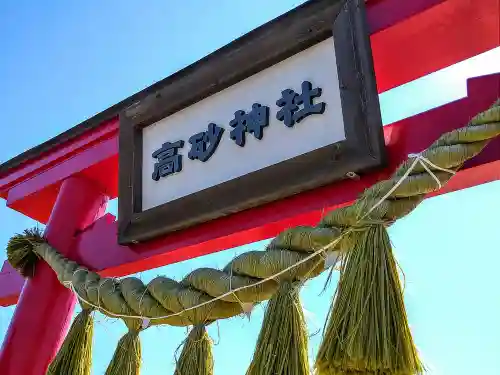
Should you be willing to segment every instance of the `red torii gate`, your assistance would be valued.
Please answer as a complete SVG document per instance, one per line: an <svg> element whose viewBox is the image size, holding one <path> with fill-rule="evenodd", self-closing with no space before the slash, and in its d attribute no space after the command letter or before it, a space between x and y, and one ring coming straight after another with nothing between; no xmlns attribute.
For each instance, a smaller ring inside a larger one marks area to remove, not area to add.
<svg viewBox="0 0 500 375"><path fill-rule="evenodd" d="M117 242L115 218L111 215L103 216L108 198L116 198L118 191L118 112L143 96L145 92L138 93L62 134L22 154L0 166L0 194L11 208L47 225L46 236L50 243L60 251L81 263L106 275L120 276L153 268L271 237L289 226L317 223L323 209L348 204L364 189L388 174L410 153L424 149L442 133L464 125L472 116L488 107L500 94L500 74L469 80L466 98L384 127L384 133L389 155L389 166L383 171L334 184L177 232L158 240L132 246L120 246ZM367 9L378 88L382 92L496 47L500 44L499 0L416 0L404 2L396 0L367 0ZM0 374L43 374L58 348L67 328L75 302L74 296L60 284L45 263L40 264L34 278L26 282L5 262L0 273L0 305L7 306L19 302L0 353ZM484 152L461 170L440 194L500 179L500 141L494 141ZM146 90L150 92L161 86L160 82Z"/></svg>

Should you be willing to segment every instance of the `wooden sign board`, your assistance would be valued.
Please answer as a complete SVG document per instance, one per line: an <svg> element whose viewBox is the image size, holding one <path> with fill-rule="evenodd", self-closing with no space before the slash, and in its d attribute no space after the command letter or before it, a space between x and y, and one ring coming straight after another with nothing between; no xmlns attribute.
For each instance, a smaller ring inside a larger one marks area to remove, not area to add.
<svg viewBox="0 0 500 375"><path fill-rule="evenodd" d="M363 1L313 0L268 23L166 79L158 89L122 112L120 116L120 148L119 241L124 244L144 241L223 216L279 199L344 178L346 174L375 168L383 163L384 148L381 119Z"/></svg>

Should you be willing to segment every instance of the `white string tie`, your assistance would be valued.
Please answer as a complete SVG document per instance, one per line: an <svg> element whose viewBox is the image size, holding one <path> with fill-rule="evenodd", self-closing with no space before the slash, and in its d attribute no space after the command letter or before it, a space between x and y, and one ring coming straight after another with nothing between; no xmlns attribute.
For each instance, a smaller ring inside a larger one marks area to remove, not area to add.
<svg viewBox="0 0 500 375"><path fill-rule="evenodd" d="M439 179L433 172L429 167L431 167L437 170L445 172L455 176L456 172L457 171L455 171L438 166L425 157L420 153L416 153L414 154L410 154L407 156L411 158L415 158L429 174L437 183L437 184L440 190L442 187L441 181Z"/></svg>
<svg viewBox="0 0 500 375"><path fill-rule="evenodd" d="M414 169L416 165L420 163L433 179L437 182L439 189L443 186L442 185L439 179L433 172L429 167L429 166L435 169L455 175L456 173L455 171L437 166L425 157L420 153L413 153L408 155L409 158L414 158L413 162L404 174L396 183L375 205L363 216L361 220L365 218L381 205L385 200L391 196L393 192L397 190L401 184L405 181Z"/></svg>

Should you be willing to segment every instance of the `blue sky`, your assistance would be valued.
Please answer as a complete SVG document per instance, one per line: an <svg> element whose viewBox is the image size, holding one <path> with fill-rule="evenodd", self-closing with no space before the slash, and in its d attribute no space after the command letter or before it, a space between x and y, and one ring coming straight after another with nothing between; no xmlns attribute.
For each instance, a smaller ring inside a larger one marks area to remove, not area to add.
<svg viewBox="0 0 500 375"><path fill-rule="evenodd" d="M4 161L53 136L192 62L302 2L286 0L264 1L220 0L216 3L199 0L185 0L177 3L162 1L135 2L127 0L71 2L53 1L3 0L0 5L0 99L3 104L0 145L0 161ZM500 330L500 295L496 286L500 285L498 270L500 234L498 227L500 181L428 200L409 216L396 223L390 230L396 253L406 275L406 303L415 339L432 374L445 375L499 375L500 370L498 359ZM477 57L381 95L383 117L385 124L465 96L465 78L500 71L500 47ZM215 369L217 374L243 374L249 363L262 320L263 310L262 306L255 309L250 320L240 317L224 321L208 329L214 340ZM173 374L174 365L173 354L186 336L186 329L167 327L154 327L141 334L143 345L143 375ZM336 278L321 296L325 276L308 283L302 292L311 338L311 357L316 352L326 314L336 283ZM199 266L222 267L236 254L266 245L265 241L139 274L145 283L160 273L178 279ZM119 338L125 331L123 323L97 315L94 375L103 374ZM0 248L4 248L11 234L33 225L33 221L7 208L3 203L0 207ZM0 340L4 336L13 312L12 308L0 308ZM111 202L110 211L116 213L116 202ZM0 262L6 258L0 251Z"/></svg>

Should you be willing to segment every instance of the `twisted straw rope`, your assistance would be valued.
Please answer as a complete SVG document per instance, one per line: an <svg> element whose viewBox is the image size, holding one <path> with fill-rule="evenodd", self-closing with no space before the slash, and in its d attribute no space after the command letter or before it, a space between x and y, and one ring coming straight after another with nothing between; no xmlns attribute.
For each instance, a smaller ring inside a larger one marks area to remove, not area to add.
<svg viewBox="0 0 500 375"><path fill-rule="evenodd" d="M446 133L420 155L413 155L397 169L392 178L378 183L366 190L353 205L329 212L316 227L299 227L287 230L279 235L267 246L266 251L251 251L237 256L222 270L207 268L196 269L179 282L165 277L157 277L145 286L139 278L129 277L119 280L112 278L101 278L97 273L90 271L67 259L46 243L36 245L34 249L54 270L62 283L71 287L83 302L97 308L106 315L123 318L127 324L139 325L144 317L150 325L167 324L177 326L184 326L209 322L238 315L245 312L245 304L253 304L269 299L276 292L279 282L287 280L304 280L315 277L325 270L325 258L322 252L345 251L351 249L357 237L356 229L375 223L390 224L412 211L424 198L426 194L436 191L452 177L451 171L456 171L469 159L480 153L489 141L500 134L500 100L491 108L475 117L466 127Z"/></svg>

